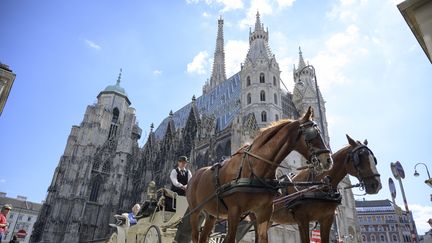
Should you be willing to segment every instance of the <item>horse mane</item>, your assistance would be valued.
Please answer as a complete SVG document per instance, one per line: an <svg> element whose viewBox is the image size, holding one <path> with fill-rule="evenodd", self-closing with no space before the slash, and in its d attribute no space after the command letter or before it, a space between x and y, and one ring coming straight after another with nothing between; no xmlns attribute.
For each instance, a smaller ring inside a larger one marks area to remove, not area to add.
<svg viewBox="0 0 432 243"><path fill-rule="evenodd" d="M295 120L285 119L284 119L277 121L273 122L269 125L268 126L261 129L259 134L255 137L255 140L259 138L261 138L264 140L261 142L265 143L269 140L283 127L288 124L295 122Z"/></svg>

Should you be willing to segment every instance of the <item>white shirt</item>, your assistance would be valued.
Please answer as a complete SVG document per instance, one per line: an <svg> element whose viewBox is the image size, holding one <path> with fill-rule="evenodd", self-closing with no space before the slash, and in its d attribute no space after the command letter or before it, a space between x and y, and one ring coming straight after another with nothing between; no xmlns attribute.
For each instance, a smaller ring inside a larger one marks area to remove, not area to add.
<svg viewBox="0 0 432 243"><path fill-rule="evenodd" d="M184 185L178 182L177 177L178 173L177 173L176 169L173 169L170 174L170 178L172 183L173 183L173 185L177 187L181 187L184 186ZM184 169L185 173L187 170L188 174L188 182L191 179L192 175L191 171L186 169L185 167ZM181 172L181 170L178 166L178 170L180 170Z"/></svg>

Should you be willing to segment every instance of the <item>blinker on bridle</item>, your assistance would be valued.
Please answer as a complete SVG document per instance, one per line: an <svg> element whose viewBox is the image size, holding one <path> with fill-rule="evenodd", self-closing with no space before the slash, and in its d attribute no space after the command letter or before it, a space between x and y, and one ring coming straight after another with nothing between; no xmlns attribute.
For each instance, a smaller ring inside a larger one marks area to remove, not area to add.
<svg viewBox="0 0 432 243"><path fill-rule="evenodd" d="M365 179L373 178L381 175L379 174L374 173L372 174L367 176L363 176L359 167L361 165L360 154L367 152L371 155L373 156L375 165L377 164L377 162L376 158L371 150L365 145L361 144L362 145L359 145L349 152L349 157L348 155L347 160L348 162L350 157L352 158L354 167L358 175L361 180L361 183L362 185Z"/></svg>
<svg viewBox="0 0 432 243"><path fill-rule="evenodd" d="M316 167L320 166L320 162L318 158L319 155L323 153L328 153L332 152L328 149L326 144L324 143L325 148L323 149L318 149L313 146L312 143L313 140L319 138L323 141L318 125L313 121L308 121L300 125L299 136L303 135L305 141L307 146L309 149L311 154L309 159L306 163L310 163L315 167Z"/></svg>

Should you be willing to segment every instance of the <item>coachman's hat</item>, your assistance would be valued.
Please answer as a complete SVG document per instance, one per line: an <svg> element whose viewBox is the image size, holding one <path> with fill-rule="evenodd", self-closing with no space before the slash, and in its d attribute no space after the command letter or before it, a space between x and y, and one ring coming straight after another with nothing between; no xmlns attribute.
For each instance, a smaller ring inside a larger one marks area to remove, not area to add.
<svg viewBox="0 0 432 243"><path fill-rule="evenodd" d="M178 159L179 162L184 162L189 163L188 158L185 156L180 156Z"/></svg>

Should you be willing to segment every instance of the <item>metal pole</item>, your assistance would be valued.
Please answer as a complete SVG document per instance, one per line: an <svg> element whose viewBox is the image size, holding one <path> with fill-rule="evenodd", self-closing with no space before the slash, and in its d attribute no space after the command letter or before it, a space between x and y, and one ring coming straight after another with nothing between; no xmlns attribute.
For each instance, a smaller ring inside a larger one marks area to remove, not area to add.
<svg viewBox="0 0 432 243"><path fill-rule="evenodd" d="M400 221L399 215L396 209L397 209L397 205L396 204L395 199L393 196L392 199L395 210L397 221L397 226L399 234L399 238L401 242L403 241L402 230L401 232L402 229Z"/></svg>
<svg viewBox="0 0 432 243"><path fill-rule="evenodd" d="M400 182L399 183L401 188L401 191L405 207L406 211L409 215L408 214L410 224L411 238L414 241L412 242L417 242L416 237L414 233L414 229L412 217L411 219L410 215L410 211L408 207L408 205L405 194L402 182L402 179L400 177L396 179Z"/></svg>
<svg viewBox="0 0 432 243"><path fill-rule="evenodd" d="M421 164L422 166L423 164L426 169L428 177L428 179L431 179L429 171L427 165L424 163L417 163L414 168L416 170L417 165L420 165Z"/></svg>

